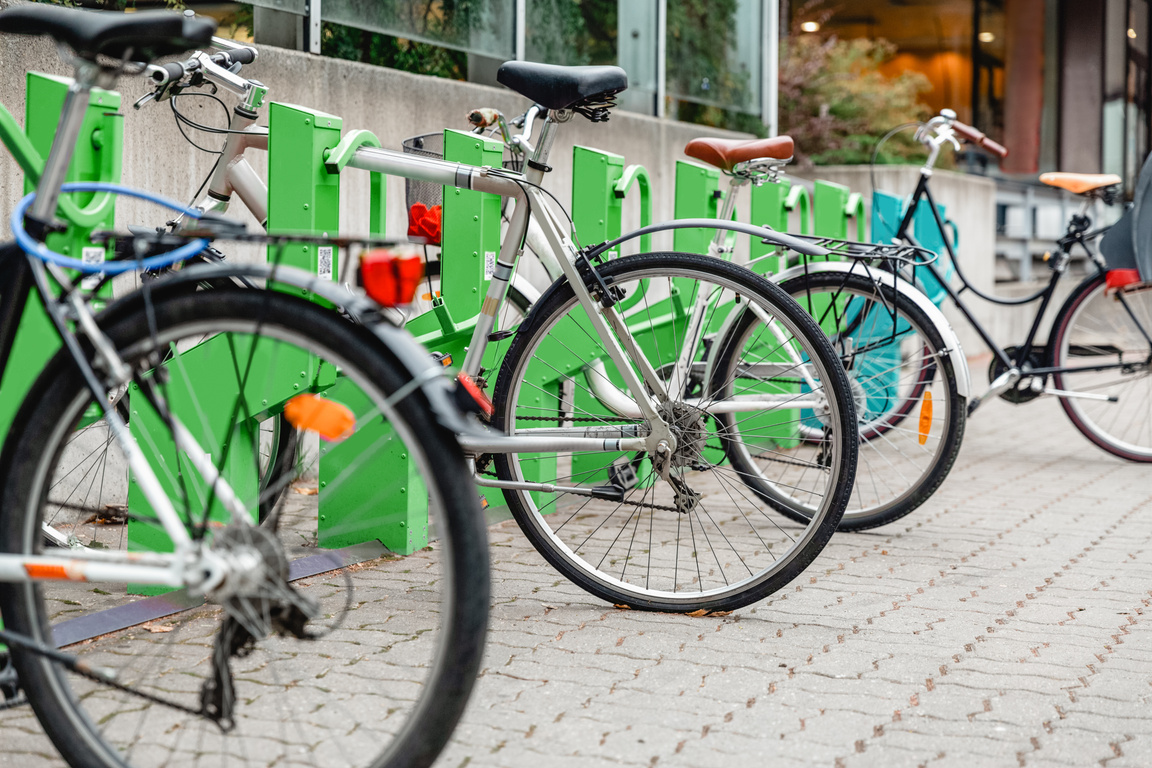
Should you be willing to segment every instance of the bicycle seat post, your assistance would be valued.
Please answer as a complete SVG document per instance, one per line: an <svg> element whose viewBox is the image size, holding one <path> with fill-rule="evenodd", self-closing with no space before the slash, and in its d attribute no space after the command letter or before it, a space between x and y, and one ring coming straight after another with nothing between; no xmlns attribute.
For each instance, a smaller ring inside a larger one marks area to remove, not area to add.
<svg viewBox="0 0 1152 768"><path fill-rule="evenodd" d="M111 87L115 78L115 73L87 60L79 59L75 62L75 77L66 94L55 136L36 189L37 196L33 202L29 214L30 219L45 225L51 222L55 213L57 201L71 161L85 116L92 87Z"/></svg>

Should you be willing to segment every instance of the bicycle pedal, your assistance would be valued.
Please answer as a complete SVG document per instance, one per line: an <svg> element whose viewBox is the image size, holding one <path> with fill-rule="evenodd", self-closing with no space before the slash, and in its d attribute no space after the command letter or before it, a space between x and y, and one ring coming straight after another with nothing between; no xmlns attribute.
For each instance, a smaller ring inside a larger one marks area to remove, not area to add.
<svg viewBox="0 0 1152 768"><path fill-rule="evenodd" d="M632 464L629 462L622 464L613 464L608 467L608 478L611 486L618 488L623 492L636 486L638 479L635 469Z"/></svg>

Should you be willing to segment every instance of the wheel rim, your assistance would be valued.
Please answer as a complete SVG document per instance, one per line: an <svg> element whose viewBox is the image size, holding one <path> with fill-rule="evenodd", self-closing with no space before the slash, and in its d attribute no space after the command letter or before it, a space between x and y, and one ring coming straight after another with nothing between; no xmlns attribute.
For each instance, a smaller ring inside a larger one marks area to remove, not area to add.
<svg viewBox="0 0 1152 768"><path fill-rule="evenodd" d="M670 473L703 495L688 513L671 511L676 505L675 487L653 470L650 457L623 453L519 455L507 461L511 480L571 483L584 487L607 483L606 464L632 464L640 482L626 492L623 503L564 494L516 493L527 512L525 522L559 563L610 591L670 606L693 605L754 590L784 574L838 512L833 497L841 459L839 435L828 439L829 463L811 483L811 492L822 498L813 519L805 524L786 519L756 497L725 459L717 419L704 416L707 433L698 464L678 466ZM597 426L643 428L643 419L614 416L598 404L590 388L590 372L575 347L591 339L584 310L571 297L545 326L535 329L512 380L502 416L504 428L513 436L543 424L574 425L584 420ZM604 271L623 292L631 325L656 330L675 309L674 289L679 291L681 306L692 307L686 289L692 279L703 277L699 271L674 268ZM704 324L714 335L731 309L733 290L748 298L748 288L721 275L709 274L702 291L713 298ZM667 372L683 340L674 321L663 331L634 331L655 369ZM820 449L791 439L795 428L784 424L777 435L761 435L765 440L787 433L791 452L809 456ZM799 329L763 299L756 299L760 308L774 315L792 344ZM688 406L682 416L686 433L699 429ZM693 356L697 373L707 365L702 346ZM819 365L811 365L821 386L827 377ZM701 380L690 382L688 393L702 394ZM831 403L830 419L839 419L839 404Z"/></svg>
<svg viewBox="0 0 1152 768"><path fill-rule="evenodd" d="M817 319L840 355L856 393L860 450L853 492L844 517L845 521L870 519L906 504L933 475L948 453L955 395L951 379L944 373L945 361L919 320L898 311L892 301L877 298L875 291L838 280L831 287L799 283L792 296Z"/></svg>
<svg viewBox="0 0 1152 768"><path fill-rule="evenodd" d="M1057 389L1118 398L1116 403L1069 397L1062 400L1062 404L1077 425L1102 447L1129 458L1144 461L1152 460L1152 380L1147 362L1151 347L1120 301L1121 297L1143 328L1152 330L1152 286L1110 296L1102 279L1075 308L1064 323L1056 351L1058 365L1072 367L1113 364L1119 362L1133 363L1132 372L1116 371L1066 372L1053 375Z"/></svg>
<svg viewBox="0 0 1152 768"><path fill-rule="evenodd" d="M341 569L336 554L318 565L321 572L294 587L318 600L322 611L308 625L323 638L305 641L274 635L261 639L247 655L231 660L239 705L234 729L225 733L210 722L163 707L147 707L144 700L75 676L34 656L25 661L41 669L43 686L67 704L54 714L85 752L112 764L155 763L200 765L211 754L227 755L228 764L268 764L297 758L323 765L385 765L399 749L412 757L413 745L438 736L422 733L421 718L446 703L430 700L453 650L448 639L453 618L449 606L456 576L449 550L439 545L404 560L374 544L370 555L351 570ZM119 682L195 707L210 662L213 627L219 627L220 607L208 605L155 619L65 650L94 665L116 668ZM325 455L364 436L373 443L356 447L362 463L399 445L413 459L409 490L428 489L433 525L445 503L431 479L433 462L444 462L444 456L427 457L380 387L356 373L360 370L339 354L286 330L258 325L262 341L275 337L294 352L305 349L346 374L337 386L322 390L325 398L344 403L357 414L356 433L323 450ZM18 588L23 603L38 606L51 623L88 616L101 608L139 604L121 585L46 584ZM277 531L291 560L327 558L316 545L315 511L302 502L311 496L296 493L280 513ZM84 412L90 399L82 393L71 402L50 441L62 447L77 435L72 425ZM21 534L25 551L42 547L35 503ZM32 481L50 500L62 485L53 481L55 464L49 461ZM323 475L328 492L345 492L361 463L338 475ZM375 615L371 627L355 617L356 608L388 600L389 611ZM180 336L209 337L214 320L179 325ZM395 429L388 438L360 430L361 425L379 424L383 418ZM377 509L385 498L359 498L359 503ZM254 516L258 503L254 491L244 502ZM316 448L301 472L315 470ZM202 435L198 437L208 450L223 450ZM390 587L371 573L379 569ZM211 527L207 536L219 536L220 528ZM23 630L38 635L38 626Z"/></svg>

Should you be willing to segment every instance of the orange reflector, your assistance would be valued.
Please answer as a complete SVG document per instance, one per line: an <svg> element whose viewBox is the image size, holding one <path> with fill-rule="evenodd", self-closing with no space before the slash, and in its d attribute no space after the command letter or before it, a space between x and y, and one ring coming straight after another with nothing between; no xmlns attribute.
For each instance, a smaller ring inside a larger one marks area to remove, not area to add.
<svg viewBox="0 0 1152 768"><path fill-rule="evenodd" d="M26 563L24 567L28 576L34 579L57 580L65 580L86 581L83 574L79 571L74 571L70 574L69 569L62 565Z"/></svg>
<svg viewBox="0 0 1152 768"><path fill-rule="evenodd" d="M424 273L423 258L417 255L402 257L396 256L385 250L375 250L361 256L361 272L362 282L368 295L380 304L389 307L408 304L412 301Z"/></svg>
<svg viewBox="0 0 1152 768"><path fill-rule="evenodd" d="M930 391L926 390L923 395L920 413L919 424L919 445L925 445L932 423L933 405Z"/></svg>
<svg viewBox="0 0 1152 768"><path fill-rule="evenodd" d="M284 415L295 428L316 433L323 439L330 442L338 441L349 435L355 425L355 418L350 409L343 405L312 394L301 394L291 399L285 406Z"/></svg>

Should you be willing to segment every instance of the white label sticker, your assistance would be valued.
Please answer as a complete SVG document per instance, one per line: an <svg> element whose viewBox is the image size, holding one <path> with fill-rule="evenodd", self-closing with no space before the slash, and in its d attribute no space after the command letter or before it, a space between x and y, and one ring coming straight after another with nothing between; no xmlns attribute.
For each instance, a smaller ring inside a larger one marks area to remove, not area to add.
<svg viewBox="0 0 1152 768"><path fill-rule="evenodd" d="M496 263L496 251L485 251L485 279L490 281L495 271Z"/></svg>
<svg viewBox="0 0 1152 768"><path fill-rule="evenodd" d="M82 247L81 257L81 261L87 265L103 264L105 260L105 249L97 246ZM81 286L84 290L94 290L99 284L102 278L102 273L92 273L82 279Z"/></svg>
<svg viewBox="0 0 1152 768"><path fill-rule="evenodd" d="M322 279L326 279L331 280L333 275L333 262L334 248L331 246L320 246L318 249L318 276Z"/></svg>

